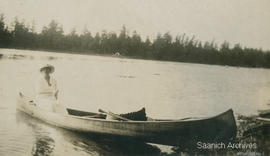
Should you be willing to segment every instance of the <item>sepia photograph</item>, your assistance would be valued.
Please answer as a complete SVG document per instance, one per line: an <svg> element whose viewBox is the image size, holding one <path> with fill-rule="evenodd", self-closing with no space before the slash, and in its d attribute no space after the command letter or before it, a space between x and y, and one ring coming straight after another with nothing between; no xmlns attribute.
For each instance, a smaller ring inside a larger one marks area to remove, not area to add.
<svg viewBox="0 0 270 156"><path fill-rule="evenodd" d="M0 0L0 156L187 156L191 155L206 156L232 155L237 156L270 156L270 0L124 0Z"/></svg>

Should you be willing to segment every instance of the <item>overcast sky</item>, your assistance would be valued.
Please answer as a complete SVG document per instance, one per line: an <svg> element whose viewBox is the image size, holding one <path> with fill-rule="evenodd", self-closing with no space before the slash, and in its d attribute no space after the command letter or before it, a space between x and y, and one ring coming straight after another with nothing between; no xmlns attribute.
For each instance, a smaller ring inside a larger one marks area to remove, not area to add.
<svg viewBox="0 0 270 156"><path fill-rule="evenodd" d="M219 43L226 40L232 43L240 43L245 46L270 50L270 0L0 0L0 13L4 13L7 23L11 23L15 18L24 19L27 23L31 23L34 19L38 32L43 26L48 24L53 19L62 24L65 32L70 32L72 28L76 28L78 32L82 31L86 26L92 33L100 32L104 29L118 33L124 24L131 32L135 30L144 37L149 35L151 39L159 32L163 33L168 31L173 35L185 33L189 36L195 35L198 40L205 41L210 41L214 40Z"/></svg>

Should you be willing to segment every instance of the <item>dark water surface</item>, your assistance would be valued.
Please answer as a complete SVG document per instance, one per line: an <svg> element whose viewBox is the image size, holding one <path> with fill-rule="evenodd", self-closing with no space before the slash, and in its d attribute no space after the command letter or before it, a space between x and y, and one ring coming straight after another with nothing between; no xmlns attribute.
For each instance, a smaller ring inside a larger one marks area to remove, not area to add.
<svg viewBox="0 0 270 156"><path fill-rule="evenodd" d="M259 109L267 109L270 98L270 69L255 69L180 63L125 59L95 56L59 54L43 52L0 49L0 54L4 54L0 60L0 155L14 156L37 155L126 155L134 154L139 155L158 155L197 154L192 151L202 154L210 154L215 155L217 151L203 151L183 149L179 147L172 147L120 140L116 140L90 135L80 134L45 124L22 113L16 112L16 98L19 91L23 91L28 96L34 96L34 86L40 66L50 62L57 68L54 76L58 82L58 87L60 91L59 101L69 107L97 112L98 108L118 113L130 112L145 107L147 115L154 118L182 118L194 116L201 117L215 115L230 108L234 110L240 130L246 130L258 123L252 119ZM256 150L234 150L220 151L226 154L252 154L267 155L270 146L268 134L268 129L260 129L260 133L250 131L243 138L241 133L238 141L255 142L259 145ZM240 119L241 114L251 118Z"/></svg>

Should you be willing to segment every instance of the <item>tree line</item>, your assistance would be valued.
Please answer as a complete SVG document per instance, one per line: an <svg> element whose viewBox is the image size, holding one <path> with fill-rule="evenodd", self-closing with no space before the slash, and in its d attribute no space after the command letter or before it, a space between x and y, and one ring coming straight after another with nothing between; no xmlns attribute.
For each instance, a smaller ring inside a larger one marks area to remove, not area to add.
<svg viewBox="0 0 270 156"><path fill-rule="evenodd" d="M38 33L35 30L35 25L30 26L17 19L13 23L10 27L5 23L3 14L0 17L0 48L35 49L58 51L66 51L87 54L104 54L111 55L115 53L119 53L124 56L136 58L159 60L184 62L234 66L251 67L259 67L270 68L270 51L264 51L261 49L242 47L239 43L232 46L226 41L220 45L217 45L214 41L210 42L202 42L192 37L187 36L184 34L174 37L169 33L159 34L152 41L147 37L144 41L139 34L135 31L130 35L124 25L119 33L103 31L94 35L86 29L79 35L74 28L69 34L64 34L63 28L60 24L53 20Z"/></svg>

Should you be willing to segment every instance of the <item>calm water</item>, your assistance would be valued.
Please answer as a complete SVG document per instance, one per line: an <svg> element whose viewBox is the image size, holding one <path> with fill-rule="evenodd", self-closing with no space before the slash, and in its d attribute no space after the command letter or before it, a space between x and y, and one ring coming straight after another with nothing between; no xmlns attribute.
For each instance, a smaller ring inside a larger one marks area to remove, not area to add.
<svg viewBox="0 0 270 156"><path fill-rule="evenodd" d="M125 155L129 153L134 153L141 154L145 153L152 154L158 154L161 152L170 152L167 147L146 144L130 143L119 143L115 144L115 141L108 140L91 136L83 136L79 134L58 128L50 126L20 113L16 112L16 98L19 91L23 91L27 96L34 96L34 85L38 75L39 67L48 63L52 64L56 67L56 71L53 75L58 82L58 87L60 91L59 97L59 101L68 107L96 112L100 108L117 113L129 112L145 107L148 116L155 118L181 118L193 116L211 116L232 108L236 114L249 115L256 114L258 109L265 109L270 101L270 70L266 69L256 69L181 63L140 60L94 56L75 55L43 52L0 49L0 53L4 54L0 62L0 155L36 155L41 154L46 155L57 155L61 154L66 155Z"/></svg>

